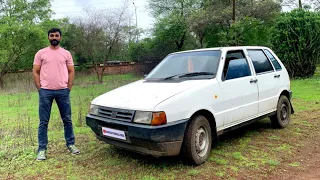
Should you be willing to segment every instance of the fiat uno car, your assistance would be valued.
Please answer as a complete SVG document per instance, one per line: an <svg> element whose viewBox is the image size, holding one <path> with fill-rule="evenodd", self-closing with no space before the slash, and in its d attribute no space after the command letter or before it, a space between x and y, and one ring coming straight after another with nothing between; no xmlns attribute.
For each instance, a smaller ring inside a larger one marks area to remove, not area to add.
<svg viewBox="0 0 320 180"><path fill-rule="evenodd" d="M294 113L290 100L292 95L290 88L290 80L286 68L273 51L267 47L222 47L216 48L200 49L174 53L170 54L161 61L145 78L115 89L99 96L92 101L89 114L85 117L87 125L91 127L97 138L117 147L145 154L156 156L168 156L183 155L188 162L198 165L204 162L208 159L211 150L212 142L222 134L234 129L241 127L261 118L270 117L273 127L284 128L290 123L290 115Z"/></svg>

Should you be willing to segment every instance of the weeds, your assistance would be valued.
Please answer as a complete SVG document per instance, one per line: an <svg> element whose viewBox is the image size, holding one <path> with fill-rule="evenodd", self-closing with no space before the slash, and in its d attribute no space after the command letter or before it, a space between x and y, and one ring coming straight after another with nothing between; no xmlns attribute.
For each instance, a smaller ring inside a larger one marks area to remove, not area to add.
<svg viewBox="0 0 320 180"><path fill-rule="evenodd" d="M300 163L299 162L295 162L288 165L294 167L299 167L300 165Z"/></svg>
<svg viewBox="0 0 320 180"><path fill-rule="evenodd" d="M276 166L280 164L280 162L276 160L269 160L268 163L269 164L273 166Z"/></svg>
<svg viewBox="0 0 320 180"><path fill-rule="evenodd" d="M191 169L193 170L188 171L188 174L191 176L197 176L200 172L197 170L195 169Z"/></svg>

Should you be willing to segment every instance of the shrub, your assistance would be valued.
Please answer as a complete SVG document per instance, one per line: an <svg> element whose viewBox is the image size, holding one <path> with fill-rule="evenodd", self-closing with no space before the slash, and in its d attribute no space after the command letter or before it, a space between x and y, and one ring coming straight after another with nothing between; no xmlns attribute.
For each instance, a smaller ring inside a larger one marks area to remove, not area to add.
<svg viewBox="0 0 320 180"><path fill-rule="evenodd" d="M305 10L301 9L297 9L287 13L283 13L278 20L275 26L272 38L273 49L274 49L279 57L284 63L291 77L310 77L314 75L316 69L316 65L319 61L320 55L320 16L318 13Z"/></svg>

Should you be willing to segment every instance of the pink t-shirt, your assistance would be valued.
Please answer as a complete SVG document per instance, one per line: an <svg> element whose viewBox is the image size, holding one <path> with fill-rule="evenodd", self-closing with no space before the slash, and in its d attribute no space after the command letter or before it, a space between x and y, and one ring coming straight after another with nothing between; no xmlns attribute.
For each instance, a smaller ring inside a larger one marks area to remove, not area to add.
<svg viewBox="0 0 320 180"><path fill-rule="evenodd" d="M40 84L41 88L53 90L64 89L68 87L68 70L67 65L73 65L73 61L71 53L63 48L53 49L49 47L39 50L36 54L34 60L34 65L39 65L41 66L40 73Z"/></svg>

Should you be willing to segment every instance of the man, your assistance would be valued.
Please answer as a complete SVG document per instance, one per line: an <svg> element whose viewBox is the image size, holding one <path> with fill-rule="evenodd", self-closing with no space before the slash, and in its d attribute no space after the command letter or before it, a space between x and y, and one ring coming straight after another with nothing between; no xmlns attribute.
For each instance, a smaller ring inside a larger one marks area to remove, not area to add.
<svg viewBox="0 0 320 180"><path fill-rule="evenodd" d="M61 118L64 124L64 132L67 148L72 154L78 154L81 152L74 146L75 140L72 124L71 115L70 95L69 95L72 88L75 71L72 56L70 52L60 47L59 44L61 40L61 29L53 28L48 31L48 39L50 43L50 46L42 49L37 52L34 59L33 68L33 76L36 87L39 93L39 116L40 120L38 132L38 151L37 160L45 160L48 141L47 133L53 99L55 100L58 106Z"/></svg>

